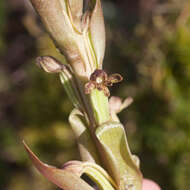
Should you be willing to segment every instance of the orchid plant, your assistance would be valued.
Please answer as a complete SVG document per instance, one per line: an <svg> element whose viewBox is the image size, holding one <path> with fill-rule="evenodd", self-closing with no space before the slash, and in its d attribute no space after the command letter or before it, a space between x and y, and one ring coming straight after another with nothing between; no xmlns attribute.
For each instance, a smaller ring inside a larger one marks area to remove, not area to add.
<svg viewBox="0 0 190 190"><path fill-rule="evenodd" d="M81 176L85 174L96 184L96 188L106 190L142 190L142 175L139 168L139 161L138 157L132 154L129 148L124 128L119 119L117 114L131 103L132 99L128 98L124 101L117 97L110 97L109 87L122 80L121 75L117 74L108 75L102 67L105 49L105 30L103 14L100 0L90 0L92 1L82 0L30 0L33 6L38 13L47 31L61 54L65 56L67 64L60 63L56 58L49 56L37 57L37 64L45 71L49 73L55 73L59 75L64 88L75 108L74 108L69 117L69 122L76 137L82 161L70 161L64 164L64 167L60 169L46 164L39 160L24 141L24 145L35 167L49 180L64 190L93 190L95 188L87 183Z"/></svg>

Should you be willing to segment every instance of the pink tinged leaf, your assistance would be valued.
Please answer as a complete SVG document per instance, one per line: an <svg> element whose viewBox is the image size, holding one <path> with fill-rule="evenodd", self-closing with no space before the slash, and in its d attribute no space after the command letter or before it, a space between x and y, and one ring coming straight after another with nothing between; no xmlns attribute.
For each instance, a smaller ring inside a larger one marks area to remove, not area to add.
<svg viewBox="0 0 190 190"><path fill-rule="evenodd" d="M94 9L92 13L90 24L90 35L94 50L96 55L98 67L99 68L101 69L105 51L105 28L104 21L101 4L100 0L96 0L96 4Z"/></svg>
<svg viewBox="0 0 190 190"><path fill-rule="evenodd" d="M124 109L128 107L133 101L132 97L127 97L123 102L121 98L114 96L113 96L109 99L109 103L110 111L116 113L116 114L120 112Z"/></svg>
<svg viewBox="0 0 190 190"><path fill-rule="evenodd" d="M74 173L78 176L81 177L83 173L84 169L83 162L75 160L71 160L73 161L69 161L65 163L62 169L65 169L63 170L68 171Z"/></svg>
<svg viewBox="0 0 190 190"><path fill-rule="evenodd" d="M110 110L111 112L118 113L120 110L121 104L122 106L122 102L121 98L114 96L112 96L109 100L109 104Z"/></svg>
<svg viewBox="0 0 190 190"><path fill-rule="evenodd" d="M84 181L80 178L73 172L66 171L61 169L58 169L52 166L46 164L40 161L38 158L30 149L26 144L23 140L23 142L24 146L29 155L29 156L31 160L34 165L42 175L43 175L50 181L55 184L59 187L65 190L95 190Z"/></svg>
<svg viewBox="0 0 190 190"><path fill-rule="evenodd" d="M123 110L124 109L128 107L133 101L134 100L130 97L126 98L122 103L122 99L118 97L112 96L109 100L109 106L111 118L113 119L113 121L119 122L119 118L118 118L117 114Z"/></svg>
<svg viewBox="0 0 190 190"><path fill-rule="evenodd" d="M129 106L133 103L133 98L131 97L127 97L123 102L122 107L121 105L120 111L121 111Z"/></svg>

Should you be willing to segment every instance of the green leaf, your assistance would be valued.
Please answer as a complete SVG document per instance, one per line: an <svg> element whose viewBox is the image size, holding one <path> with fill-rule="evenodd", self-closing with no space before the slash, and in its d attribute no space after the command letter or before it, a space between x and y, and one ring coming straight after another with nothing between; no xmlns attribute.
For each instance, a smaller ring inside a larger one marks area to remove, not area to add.
<svg viewBox="0 0 190 190"><path fill-rule="evenodd" d="M75 109L71 112L71 113L69 117L69 121L71 125L73 131L76 137L78 144L81 157L82 160L85 161L94 162L99 163L98 153L91 135L87 125L85 121L84 122L84 117L82 113L79 110Z"/></svg>
<svg viewBox="0 0 190 190"><path fill-rule="evenodd" d="M142 176L140 171L137 165L136 164L136 160L133 159L133 156L130 151L125 133L123 126L119 123L114 122L110 122L105 124L96 129L96 135L102 147L104 152L102 153L104 156L106 165L109 171L113 176L118 185L120 190L141 190L142 188Z"/></svg>
<svg viewBox="0 0 190 190"><path fill-rule="evenodd" d="M60 72L59 76L60 76L61 83L62 83L67 94L69 98L75 107L81 110L81 111L85 111L83 110L85 109L80 95L78 89L78 85L75 78L70 69L67 68L69 67L65 68L66 69L61 71L63 72Z"/></svg>
<svg viewBox="0 0 190 190"><path fill-rule="evenodd" d="M112 190L117 189L117 187L115 183L105 170L98 165L93 163L84 162L83 164L84 170L83 172L95 182L98 186L100 190Z"/></svg>
<svg viewBox="0 0 190 190"><path fill-rule="evenodd" d="M91 162L90 162L71 161L65 163L63 167L64 170L76 173L80 177L84 174L86 174L92 181L96 183L100 190L114 190L114 186L117 190L117 187L115 183L111 177L109 175L103 168L96 164Z"/></svg>

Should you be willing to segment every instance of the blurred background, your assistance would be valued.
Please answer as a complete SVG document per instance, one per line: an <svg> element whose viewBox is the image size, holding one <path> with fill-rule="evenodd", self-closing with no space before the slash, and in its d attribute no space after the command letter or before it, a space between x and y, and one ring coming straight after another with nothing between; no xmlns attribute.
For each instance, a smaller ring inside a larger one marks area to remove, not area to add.
<svg viewBox="0 0 190 190"><path fill-rule="evenodd" d="M190 186L190 58L190 0L103 0L103 5L106 24L107 40L107 46L104 64L105 70L109 73L119 73L124 77L124 81L111 89L112 94L123 97L132 96L135 102L126 110L119 115L126 128L129 143L133 153L137 154L141 160L141 166L144 177L154 180L165 190L189 190ZM9 190L54 190L58 189L37 172L31 164L21 142L23 138L35 153L45 162L60 167L67 161L73 159L79 159L79 155L74 137L68 123L68 116L73 107L66 96L57 76L44 73L35 64L35 58L40 55L51 55L61 58L56 51L52 42L44 31L39 20L27 0L0 0L0 7L0 137L0 189Z"/></svg>

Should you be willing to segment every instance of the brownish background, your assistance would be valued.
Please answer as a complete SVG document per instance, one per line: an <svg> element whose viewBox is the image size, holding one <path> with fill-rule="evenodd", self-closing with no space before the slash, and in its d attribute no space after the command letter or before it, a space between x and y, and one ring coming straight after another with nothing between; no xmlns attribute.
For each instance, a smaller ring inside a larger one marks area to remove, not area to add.
<svg viewBox="0 0 190 190"><path fill-rule="evenodd" d="M120 114L122 122L124 123L132 152L137 154L141 160L141 166L144 176L158 182L163 190L189 190L190 184L190 66L190 2L185 0L104 0L103 4L106 24L107 38L107 46L104 64L105 70L109 73L121 73L125 80L111 89L113 95L124 97L133 96L134 103L125 111ZM9 190L56 190L55 186L42 177L32 166L21 144L23 138L42 160L53 165L60 166L67 161L73 159L80 159L74 138L67 121L68 116L72 108L59 81L57 76L45 74L34 64L36 56L43 55L58 55L51 41L44 32L37 17L26 0L0 0L0 7L0 137L0 189Z"/></svg>

